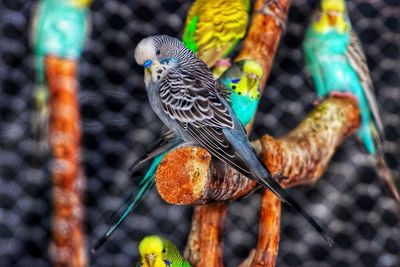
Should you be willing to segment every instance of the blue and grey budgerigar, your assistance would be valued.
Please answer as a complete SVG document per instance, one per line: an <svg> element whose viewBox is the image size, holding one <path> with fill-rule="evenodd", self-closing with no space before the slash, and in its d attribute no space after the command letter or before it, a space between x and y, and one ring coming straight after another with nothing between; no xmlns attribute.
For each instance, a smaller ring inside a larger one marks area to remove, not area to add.
<svg viewBox="0 0 400 267"><path fill-rule="evenodd" d="M189 50L177 39L164 35L147 37L141 41L136 48L135 53L136 62L145 67L145 83L150 103L154 111L166 126L184 141L197 143L208 150L211 154L247 177L256 181L272 191L284 202L288 203L304 216L323 237L331 244L334 243L323 228L275 181L270 172L252 149L244 128L234 112L225 99L220 95L218 87L221 86L215 79L205 63Z"/></svg>
<svg viewBox="0 0 400 267"><path fill-rule="evenodd" d="M263 74L263 69L255 60L247 59L236 62L230 67L221 65L213 71L214 76L220 76L215 73L223 72L221 77L217 80L224 86L222 94L230 103L242 124L245 126L249 123L255 114L260 97L260 80ZM93 251L99 249L128 216L140 203L148 191L152 189L155 184L155 176L158 166L165 155L174 148L183 142L180 138L176 138L174 134L170 132L166 132L150 151L131 166L130 170L133 171L144 162L154 157L153 161L139 184L140 188L136 195L132 193L121 207L115 212L115 218L112 225L102 237L97 241L93 247ZM122 214L118 216L119 210L122 210Z"/></svg>

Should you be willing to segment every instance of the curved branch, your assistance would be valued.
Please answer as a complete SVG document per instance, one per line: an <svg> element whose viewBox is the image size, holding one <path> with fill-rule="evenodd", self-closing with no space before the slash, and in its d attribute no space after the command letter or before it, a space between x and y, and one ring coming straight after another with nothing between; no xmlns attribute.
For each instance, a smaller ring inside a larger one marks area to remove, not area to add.
<svg viewBox="0 0 400 267"><path fill-rule="evenodd" d="M255 148L261 155L268 168L275 174L282 174L289 178L281 181L282 186L288 187L315 182L323 173L336 148L341 144L343 140L359 126L359 112L357 103L353 99L332 97L323 102L312 111L301 124L284 137L276 139L268 135L264 135L261 139L252 143ZM184 205L195 205L218 201L226 201L235 200L250 194L256 188L256 184L228 166L212 159L207 150L199 147L183 147L178 148L166 155L160 164L156 174L156 186L162 198L169 203Z"/></svg>

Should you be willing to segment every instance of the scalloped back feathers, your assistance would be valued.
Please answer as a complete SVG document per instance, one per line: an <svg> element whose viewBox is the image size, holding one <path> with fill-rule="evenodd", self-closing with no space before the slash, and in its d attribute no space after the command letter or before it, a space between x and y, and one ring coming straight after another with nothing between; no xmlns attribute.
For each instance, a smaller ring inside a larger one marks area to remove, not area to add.
<svg viewBox="0 0 400 267"><path fill-rule="evenodd" d="M197 54L199 58L203 60L210 68L220 59L227 55L234 48L238 41L245 36L249 14L249 1L239 0L196 0L191 7L186 20L183 38L183 43L191 50Z"/></svg>

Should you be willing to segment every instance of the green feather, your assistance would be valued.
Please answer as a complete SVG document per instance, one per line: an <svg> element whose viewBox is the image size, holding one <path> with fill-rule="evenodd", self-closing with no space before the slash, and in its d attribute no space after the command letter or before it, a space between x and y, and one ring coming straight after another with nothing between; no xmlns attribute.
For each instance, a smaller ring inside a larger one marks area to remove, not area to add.
<svg viewBox="0 0 400 267"><path fill-rule="evenodd" d="M199 18L198 14L197 16L195 16L191 19L186 28L183 37L183 42L187 48L196 53L198 52L198 48L196 44L195 38L195 34L197 27L197 23Z"/></svg>

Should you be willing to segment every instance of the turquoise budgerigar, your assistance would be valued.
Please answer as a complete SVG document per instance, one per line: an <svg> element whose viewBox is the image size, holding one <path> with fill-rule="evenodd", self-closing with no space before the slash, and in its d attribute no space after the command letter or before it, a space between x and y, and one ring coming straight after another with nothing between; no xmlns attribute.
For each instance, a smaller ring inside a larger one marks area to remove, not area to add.
<svg viewBox="0 0 400 267"><path fill-rule="evenodd" d="M167 239L163 237L154 235L144 237L139 244L139 251L140 257L137 263L136 267L191 267L190 263L186 260L183 257L176 246Z"/></svg>
<svg viewBox="0 0 400 267"><path fill-rule="evenodd" d="M35 130L40 136L44 134L43 132L46 128L47 116L48 109L47 107L48 91L46 83L45 58L48 55L56 56L67 59L78 59L83 49L85 38L88 30L88 7L92 0L41 0L34 10L31 37L34 48L35 58L36 86L34 94L37 112L34 124Z"/></svg>
<svg viewBox="0 0 400 267"><path fill-rule="evenodd" d="M307 68L313 80L318 96L322 98L331 95L329 94L346 95L355 98L359 105L361 117L361 126L357 133L368 153L377 158L378 166L385 173L390 175L383 175L386 183L395 199L400 202L400 197L383 156L381 137L383 134L383 126L377 103L373 91L373 87L371 78L364 53L356 34L352 29L346 9L346 5L344 0L322 0L320 9L314 14L312 22L307 30L304 43L304 49Z"/></svg>
<svg viewBox="0 0 400 267"><path fill-rule="evenodd" d="M227 98L237 115L242 124L246 126L252 119L256 111L260 97L260 81L264 72L261 66L254 60L247 59L245 60L239 61L227 69L220 78L219 81L223 86L221 89L221 93ZM159 164L165 155L171 150L180 144L182 141L180 140L173 144L171 148L155 157L150 167L139 184L140 189L136 196L132 194L127 201L128 205L124 212L110 228L104 236L98 241L94 247L94 251L98 249L123 221L137 206L143 198L146 193L155 185L155 174Z"/></svg>

